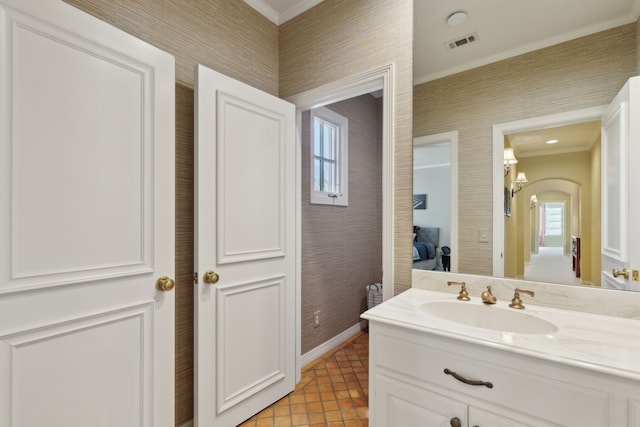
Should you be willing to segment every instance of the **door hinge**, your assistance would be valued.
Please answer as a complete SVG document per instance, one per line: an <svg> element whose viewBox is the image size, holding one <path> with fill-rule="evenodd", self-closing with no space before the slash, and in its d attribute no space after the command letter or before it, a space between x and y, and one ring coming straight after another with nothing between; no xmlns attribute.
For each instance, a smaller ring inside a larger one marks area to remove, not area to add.
<svg viewBox="0 0 640 427"><path fill-rule="evenodd" d="M193 281L196 286L198 283L198 272L194 272L193 277Z"/></svg>

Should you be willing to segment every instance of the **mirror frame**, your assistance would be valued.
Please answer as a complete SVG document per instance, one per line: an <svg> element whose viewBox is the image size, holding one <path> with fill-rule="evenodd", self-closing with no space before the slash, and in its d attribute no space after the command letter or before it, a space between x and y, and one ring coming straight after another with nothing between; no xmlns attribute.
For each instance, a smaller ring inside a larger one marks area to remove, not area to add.
<svg viewBox="0 0 640 427"><path fill-rule="evenodd" d="M493 277L504 277L504 188L503 165L504 139L506 134L529 131L537 129L561 126L601 119L606 110L607 105L542 116L497 124L493 124Z"/></svg>

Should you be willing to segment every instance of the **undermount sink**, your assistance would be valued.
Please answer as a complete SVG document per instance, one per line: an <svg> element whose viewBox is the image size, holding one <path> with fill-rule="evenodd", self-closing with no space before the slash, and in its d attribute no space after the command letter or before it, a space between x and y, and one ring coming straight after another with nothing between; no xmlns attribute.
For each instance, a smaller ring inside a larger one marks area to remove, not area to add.
<svg viewBox="0 0 640 427"><path fill-rule="evenodd" d="M493 306L470 304L459 302L434 301L422 304L420 308L424 313L449 321L469 326L498 331L523 334L551 334L557 332L557 327L553 324L543 319L518 311L511 309L505 309Z"/></svg>

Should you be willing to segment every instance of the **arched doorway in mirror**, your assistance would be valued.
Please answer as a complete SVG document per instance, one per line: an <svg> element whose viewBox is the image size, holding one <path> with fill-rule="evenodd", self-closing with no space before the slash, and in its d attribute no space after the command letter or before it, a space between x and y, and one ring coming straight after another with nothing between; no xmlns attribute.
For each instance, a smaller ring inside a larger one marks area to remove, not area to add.
<svg viewBox="0 0 640 427"><path fill-rule="evenodd" d="M515 248L505 251L505 276L523 278L527 280L573 284L590 284L593 280L590 268L586 268L585 275L581 274L580 265L587 267L593 263L590 251L586 250L585 259L578 258L574 263L572 242L577 238L581 240L584 235L589 248L592 244L592 219L590 213L583 219L582 200L582 186L573 180L554 178L546 178L531 182L514 196L512 217L505 221L505 248Z"/></svg>

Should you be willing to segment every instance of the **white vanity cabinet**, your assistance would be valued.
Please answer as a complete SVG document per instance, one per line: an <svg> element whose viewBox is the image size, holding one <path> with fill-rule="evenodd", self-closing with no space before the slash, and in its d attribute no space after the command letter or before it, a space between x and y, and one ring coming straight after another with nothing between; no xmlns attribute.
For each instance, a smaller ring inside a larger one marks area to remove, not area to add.
<svg viewBox="0 0 640 427"><path fill-rule="evenodd" d="M640 427L640 385L635 381L582 368L500 349L495 346L471 343L427 331L376 320L368 316L370 323L370 426L375 427L401 426L406 427L456 426L467 427L626 427ZM462 382L463 378L487 384L473 385Z"/></svg>

